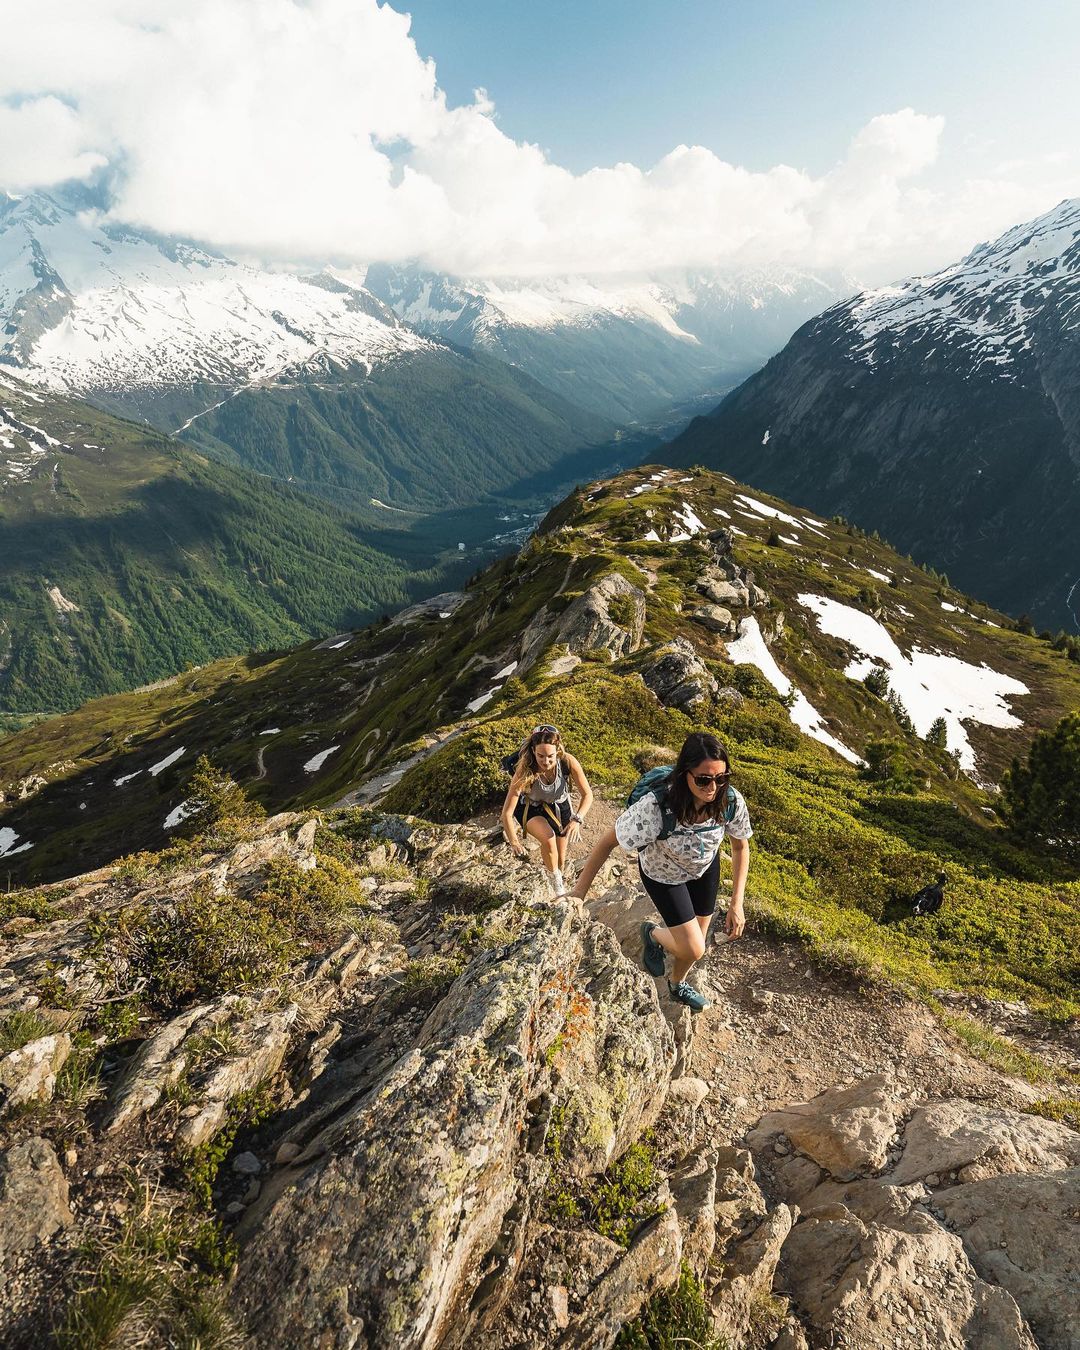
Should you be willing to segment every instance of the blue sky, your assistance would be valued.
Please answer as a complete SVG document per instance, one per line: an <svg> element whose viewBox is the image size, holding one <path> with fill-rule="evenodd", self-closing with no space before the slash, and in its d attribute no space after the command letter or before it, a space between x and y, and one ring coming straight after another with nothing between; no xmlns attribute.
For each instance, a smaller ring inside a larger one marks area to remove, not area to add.
<svg viewBox="0 0 1080 1350"><path fill-rule="evenodd" d="M839 159L854 132L875 115L905 107L946 117L942 169L988 173L1004 161L1070 150L1080 139L1080 3L1003 0L904 0L892 5L866 0L765 0L736 4L690 0L411 0L412 32L421 53L436 60L440 83L454 102L466 101L476 86L487 88L507 134L540 143L556 161L578 171L624 159L650 165L679 142L700 143L723 157L761 171L781 161L820 175Z"/></svg>
<svg viewBox="0 0 1080 1350"><path fill-rule="evenodd" d="M1080 191L1080 2L916 0L887 7L878 0L766 0L737 5L681 0L415 0L410 11L373 0L12 0L5 8L4 61L0 63L0 189L18 193L75 180L96 183L112 220L194 238L231 252L295 266L407 261L463 276L631 275L745 264L837 269L862 282L880 282L938 266Z"/></svg>

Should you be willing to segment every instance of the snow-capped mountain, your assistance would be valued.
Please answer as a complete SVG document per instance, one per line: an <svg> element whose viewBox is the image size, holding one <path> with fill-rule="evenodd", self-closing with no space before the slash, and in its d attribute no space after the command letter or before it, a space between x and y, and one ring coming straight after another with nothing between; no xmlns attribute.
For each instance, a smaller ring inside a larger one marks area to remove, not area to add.
<svg viewBox="0 0 1080 1350"><path fill-rule="evenodd" d="M963 373L974 374L989 364L1004 378L1023 379L1025 366L1037 365L1048 343L1055 346L1062 333L1080 324L1080 199L1066 201L1037 220L1014 227L994 242L979 245L965 259L934 274L866 292L837 309L846 313L856 336L853 355L868 364L890 361L890 354L912 344L939 340L947 345Z"/></svg>
<svg viewBox="0 0 1080 1350"><path fill-rule="evenodd" d="M618 420L648 419L673 404L731 384L767 360L808 316L855 288L841 276L815 275L790 268L756 268L647 277L458 278L407 268L379 266L366 270L365 285L416 329L467 347L479 348L523 369L570 400Z"/></svg>
<svg viewBox="0 0 1080 1350"><path fill-rule="evenodd" d="M674 442L662 457L674 464L706 462L827 514L840 513L888 535L899 547L947 572L952 581L1015 614L1027 612L1050 627L1080 628L1080 322L1080 200L1071 200L975 249L963 260L938 272L861 294L829 309L798 331L783 351Z"/></svg>
<svg viewBox="0 0 1080 1350"><path fill-rule="evenodd" d="M117 227L99 220L94 211L62 198L38 193L19 199L0 196L0 359L32 381L168 425L186 407L188 417L239 388L286 372L336 363L372 366L433 346L370 294L327 271L305 276L265 271L185 243Z"/></svg>
<svg viewBox="0 0 1080 1350"><path fill-rule="evenodd" d="M267 271L179 241L111 226L83 199L35 194L0 200L0 363L37 387L86 399L106 411L145 420L162 430L181 433L213 456L312 492L365 509L373 498L396 508L467 506L528 478L528 497L571 478L575 454L611 442L617 428L486 354L469 352L417 332L352 278L327 270L311 276Z"/></svg>

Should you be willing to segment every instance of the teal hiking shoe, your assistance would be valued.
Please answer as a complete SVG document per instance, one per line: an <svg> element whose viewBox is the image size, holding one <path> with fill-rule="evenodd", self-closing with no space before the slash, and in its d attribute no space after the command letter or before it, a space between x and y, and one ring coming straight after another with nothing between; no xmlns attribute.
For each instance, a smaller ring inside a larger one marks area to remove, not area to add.
<svg viewBox="0 0 1080 1350"><path fill-rule="evenodd" d="M643 949L642 961L645 969L655 978L661 978L665 972L665 950L652 938L652 932L656 925L649 921L644 921L640 927Z"/></svg>
<svg viewBox="0 0 1080 1350"><path fill-rule="evenodd" d="M674 984L668 981L669 996L675 1001L681 1003L690 1008L691 1012L698 1013L708 1008L710 1004L701 993L685 981Z"/></svg>

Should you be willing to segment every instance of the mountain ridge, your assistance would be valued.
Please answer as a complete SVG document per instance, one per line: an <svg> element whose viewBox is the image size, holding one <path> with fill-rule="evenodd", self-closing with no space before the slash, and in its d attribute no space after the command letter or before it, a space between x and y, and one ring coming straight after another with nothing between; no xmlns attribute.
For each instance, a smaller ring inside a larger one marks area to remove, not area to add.
<svg viewBox="0 0 1080 1350"><path fill-rule="evenodd" d="M539 678L543 652L571 645L561 671L589 672L582 660L598 642L636 671L644 657L679 638L708 663L708 684L744 680L772 709L776 744L794 746L807 734L822 744L827 763L858 763L869 740L899 741L916 771L968 812L989 803L976 783L994 781L1035 732L1076 705L1080 669L1067 653L1009 627L1004 616L960 594L862 532L748 492L725 476L633 470L572 495L551 512L526 548L485 570L461 597L441 596L404 612L389 623L288 651L221 662L149 694L120 696L0 741L0 783L8 797L2 826L32 845L15 870L52 868L77 845L79 856L115 857L115 849L162 844L162 822L184 799L177 793L196 756L206 752L272 808L335 803L371 775L393 773L423 743L441 742L458 726L499 707L507 679ZM861 682L875 668L886 675L908 721ZM629 631L605 616L621 590L640 617ZM944 750L932 750L924 738L937 717L945 718ZM711 564L709 535L718 532L730 563ZM181 749L179 767L150 776L147 770ZM25 800L19 785L33 779L47 784ZM139 776L145 788L115 788Z"/></svg>
<svg viewBox="0 0 1080 1350"><path fill-rule="evenodd" d="M903 548L1014 614L1029 613L1046 626L1079 626L1074 598L1080 568L1071 521L1080 503L1080 395L1076 379L1080 305L1080 201L1066 201L1035 221L1017 227L937 274L867 293L833 307L805 325L768 364L672 442L661 457L673 464L705 463L826 512L839 512L886 534Z"/></svg>
<svg viewBox="0 0 1080 1350"><path fill-rule="evenodd" d="M678 403L734 383L777 350L798 324L823 303L854 288L846 278L785 268L750 268L662 274L644 277L456 278L415 268L380 265L366 268L365 284L419 331L489 353L526 371L573 402L619 421L648 422Z"/></svg>

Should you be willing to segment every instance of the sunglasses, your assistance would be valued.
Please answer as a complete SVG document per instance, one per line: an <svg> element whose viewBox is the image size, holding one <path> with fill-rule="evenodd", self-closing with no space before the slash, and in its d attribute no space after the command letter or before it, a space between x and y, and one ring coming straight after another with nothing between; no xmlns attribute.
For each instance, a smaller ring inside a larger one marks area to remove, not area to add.
<svg viewBox="0 0 1080 1350"><path fill-rule="evenodd" d="M559 735L558 728L549 724L543 724L535 727L531 734L533 736L548 733Z"/></svg>
<svg viewBox="0 0 1080 1350"><path fill-rule="evenodd" d="M718 787L727 783L730 779L731 775L728 771L724 773L715 775L701 774L692 774L693 780L698 787L705 788L715 783Z"/></svg>

